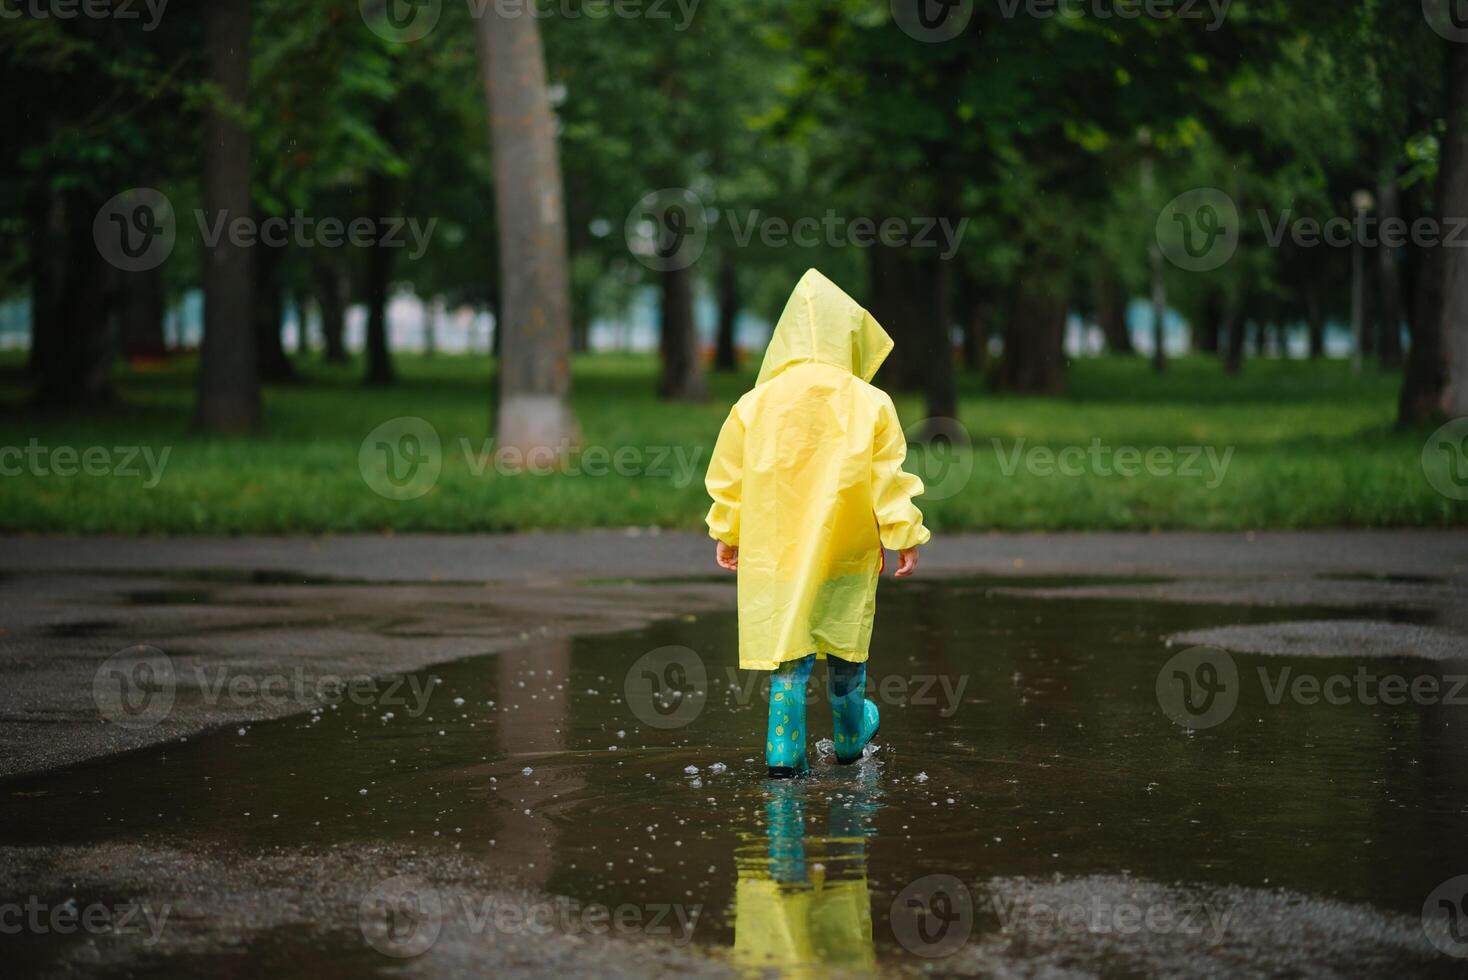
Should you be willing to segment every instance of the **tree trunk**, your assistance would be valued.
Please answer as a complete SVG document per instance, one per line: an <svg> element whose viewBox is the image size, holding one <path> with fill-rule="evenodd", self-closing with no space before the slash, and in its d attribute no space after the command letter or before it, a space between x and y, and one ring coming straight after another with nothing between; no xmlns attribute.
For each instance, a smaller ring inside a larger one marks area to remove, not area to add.
<svg viewBox="0 0 1468 980"><path fill-rule="evenodd" d="M660 272L661 288L661 318L660 339L662 370L658 393L661 398L682 401L702 401L707 394L694 318L691 268L681 267Z"/></svg>
<svg viewBox="0 0 1468 980"><path fill-rule="evenodd" d="M1225 313L1225 298L1219 290L1214 289L1207 293L1199 319L1199 328L1196 335L1195 346L1200 353L1218 354L1220 350L1220 343L1223 332L1223 324Z"/></svg>
<svg viewBox="0 0 1468 980"><path fill-rule="evenodd" d="M1017 289L1004 339L1004 350L996 381L1001 388L1024 393L1060 393L1065 386L1064 330L1068 304L1064 294L1048 285L1043 271L1036 270L1036 274L1024 277Z"/></svg>
<svg viewBox="0 0 1468 980"><path fill-rule="evenodd" d="M1154 241L1150 250L1151 280L1151 301L1154 351L1152 358L1152 367L1157 374L1165 372L1167 364L1167 355L1165 347L1165 322L1167 306L1166 284L1164 258L1159 245Z"/></svg>
<svg viewBox="0 0 1468 980"><path fill-rule="evenodd" d="M127 273L122 276L123 298L122 323L122 343L127 356L157 358L166 355L167 346L164 334L165 304L163 279L160 267L147 270Z"/></svg>
<svg viewBox="0 0 1468 980"><path fill-rule="evenodd" d="M1421 424L1443 410L1453 417L1468 414L1468 257L1463 250L1438 247L1423 249L1416 314L1411 320L1412 340L1399 400L1398 423L1405 426ZM1448 220L1468 215L1468 46L1449 41L1447 45L1446 131L1442 147L1436 192L1438 227L1446 230Z"/></svg>
<svg viewBox="0 0 1468 980"><path fill-rule="evenodd" d="M1303 290L1307 317L1309 357L1313 360L1322 358L1325 353L1324 341L1325 331L1325 319L1318 286L1313 280L1307 282Z"/></svg>
<svg viewBox="0 0 1468 980"><path fill-rule="evenodd" d="M921 361L924 378L923 383L929 420L950 418L956 419L958 414L956 384L953 361L953 346L951 332L954 287L952 264L935 256L925 257L922 264L929 267L929 277L932 281L931 294L934 307L932 314L920 323L926 340Z"/></svg>
<svg viewBox="0 0 1468 980"><path fill-rule="evenodd" d="M548 451L559 452L580 438L570 404L570 308L568 258L562 179L537 17L501 15L496 11L476 18L475 25L492 144L499 242L501 299L496 329L501 349L497 429L499 445L542 456Z"/></svg>
<svg viewBox="0 0 1468 980"><path fill-rule="evenodd" d="M897 390L914 390L920 386L920 374L916 366L917 344L911 336L911 326L921 321L923 315L914 300L920 290L910 270L910 263L904 261L897 248L878 243L869 249L868 257L871 300L868 309L894 339L895 345L883 368L886 388Z"/></svg>
<svg viewBox="0 0 1468 980"><path fill-rule="evenodd" d="M261 416L260 390L252 328L253 250L232 244L226 235L204 253L205 327L199 366L195 426L210 433L238 433L257 428ZM228 110L211 107L205 118L203 199L210 220L246 218L251 214L252 147L249 135L239 118L248 102L251 0L212 0L203 6L205 48L210 78L222 99L232 104Z"/></svg>
<svg viewBox="0 0 1468 980"><path fill-rule="evenodd" d="M1468 249L1438 247L1441 256L1439 270L1442 277L1440 323L1445 364L1445 385L1440 404L1443 411L1451 418L1468 416ZM1448 73L1447 124L1442 157L1438 200L1442 218L1440 228L1449 229L1468 218L1468 51L1464 44L1449 42Z"/></svg>
<svg viewBox="0 0 1468 980"><path fill-rule="evenodd" d="M985 372L988 367L989 328L993 318L993 308L991 304L971 294L968 299L969 310L964 322L963 343L964 366L967 370L977 373Z"/></svg>
<svg viewBox="0 0 1468 980"><path fill-rule="evenodd" d="M343 275L335 262L328 259L316 264L314 268L315 291L321 318L321 329L326 363L345 364L348 360L344 344L346 289Z"/></svg>
<svg viewBox="0 0 1468 980"><path fill-rule="evenodd" d="M1115 277L1107 272L1098 273L1095 289L1096 316L1108 350L1114 354L1135 355L1127 319L1128 299L1125 291Z"/></svg>
<svg viewBox="0 0 1468 980"><path fill-rule="evenodd" d="M718 298L719 316L716 347L715 368L721 371L732 371L737 368L736 327L739 310L739 296L737 267L732 249L725 249L720 258L718 278Z"/></svg>
<svg viewBox="0 0 1468 980"><path fill-rule="evenodd" d="M1378 269L1379 316L1380 331L1377 347L1380 365L1383 370L1395 370L1402 365L1401 327L1403 316L1402 282L1397 251L1380 242L1377 247ZM1389 172L1381 181L1378 188L1379 218L1382 224L1400 218L1400 197L1396 176Z"/></svg>
<svg viewBox="0 0 1468 980"><path fill-rule="evenodd" d="M32 309L33 364L38 386L33 397L36 404L46 407L86 408L107 405L116 397L111 374L116 345L108 315L107 292L116 271L103 260L92 235L96 203L79 190L57 192L43 208L43 219L33 242L33 298L39 300Z"/></svg>
<svg viewBox="0 0 1468 980"><path fill-rule="evenodd" d="M903 250L878 245L872 248L873 305L870 311L894 339L895 347L883 372L899 389L923 392L929 419L956 417L956 392L951 335L953 282L951 264L920 249Z"/></svg>
<svg viewBox="0 0 1468 980"><path fill-rule="evenodd" d="M28 244L31 297L30 322L31 339L27 368L31 377L40 379L50 358L48 346L54 339L55 305L61 293L60 277L65 267L58 245L62 239L58 228L64 228L64 209L59 194L35 194L28 204Z"/></svg>
<svg viewBox="0 0 1468 980"><path fill-rule="evenodd" d="M300 356L309 355L312 349L309 325L309 316L310 298L308 290L301 288L293 292L292 304L295 312L297 327L295 353Z"/></svg>
<svg viewBox="0 0 1468 980"><path fill-rule="evenodd" d="M444 301L440 298L435 298L425 307L424 314L423 351L425 358L434 356L437 351L438 333L444 312Z"/></svg>
<svg viewBox="0 0 1468 980"><path fill-rule="evenodd" d="M1247 326L1234 301L1226 299L1222 323L1227 336L1227 346L1225 360L1225 372L1231 375L1238 375L1242 369Z"/></svg>
<svg viewBox="0 0 1468 980"><path fill-rule="evenodd" d="M389 313L390 287L393 265L393 249L387 247L380 236L367 250L367 267L365 288L367 309L366 345L367 365L365 383L371 387L394 383L395 375L389 348ZM370 179L374 187L370 199L389 210L375 210L377 214L390 214L389 194L384 183L389 179L384 175L376 174Z"/></svg>
<svg viewBox="0 0 1468 980"><path fill-rule="evenodd" d="M256 249L254 273L254 332L258 371L261 381L275 383L295 381L297 377L294 367L285 352L282 335L284 298L283 267L286 254L285 248L260 245Z"/></svg>
<svg viewBox="0 0 1468 980"><path fill-rule="evenodd" d="M573 274L571 280L571 349L574 355L590 351L590 335L592 302L594 282L589 281L583 284L578 284L578 277Z"/></svg>

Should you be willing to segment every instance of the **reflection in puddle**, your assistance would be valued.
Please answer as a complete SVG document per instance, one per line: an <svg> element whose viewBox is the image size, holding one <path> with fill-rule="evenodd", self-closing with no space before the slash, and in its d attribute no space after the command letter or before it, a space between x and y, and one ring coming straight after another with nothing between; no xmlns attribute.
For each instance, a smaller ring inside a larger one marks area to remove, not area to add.
<svg viewBox="0 0 1468 980"><path fill-rule="evenodd" d="M246 857L282 847L358 850L386 844L471 859L583 904L677 907L697 922L692 941L749 965L887 967L920 962L893 928L894 902L915 882L946 875L980 900L995 890L1041 905L1133 894L1142 882L1162 883L1137 902L1182 904L1173 884L1332 903L1410 919L1441 881L1468 869L1468 749L1459 708L1398 703L1271 703L1259 685L1246 688L1227 723L1191 734L1172 724L1157 705L1157 673L1173 654L1162 638L1194 628L1353 616L1350 610L1194 606L1134 601L1058 601L992 594L975 582L883 588L868 689L884 709L880 756L848 769L814 756L811 779L776 784L764 779L762 678L736 669L733 613L673 620L625 634L542 642L507 654L458 661L307 714L229 728L146 751L0 784L0 840L11 846L138 841L185 852L196 845ZM955 955L1050 956L1063 966L1077 937L1015 923L978 908ZM634 690L650 654L668 647L693 653L676 671L657 661L650 676L676 688L701 669L700 689L666 700L666 717L638 713ZM1168 937L1169 961L1123 961L1100 972L1182 970L1199 951L1188 934ZM1348 658L1269 658L1269 669L1350 674L1358 664ZM1393 661L1379 667L1407 675L1452 672L1460 664ZM361 937L331 934L320 945L359 958ZM1311 935L1293 937L1289 963L1313 956ZM828 736L829 713L812 710L812 739ZM1237 654L1241 676L1252 676L1261 659Z"/></svg>
<svg viewBox="0 0 1468 980"><path fill-rule="evenodd" d="M846 790L823 794L806 780L770 782L764 786L764 835L747 834L735 852L737 875L734 918L734 951L737 962L752 967L799 967L817 965L867 967L875 962L866 851L867 839L875 834L874 817L881 804L876 764L860 764L855 781ZM824 809L824 833L808 833L807 808L814 806Z"/></svg>

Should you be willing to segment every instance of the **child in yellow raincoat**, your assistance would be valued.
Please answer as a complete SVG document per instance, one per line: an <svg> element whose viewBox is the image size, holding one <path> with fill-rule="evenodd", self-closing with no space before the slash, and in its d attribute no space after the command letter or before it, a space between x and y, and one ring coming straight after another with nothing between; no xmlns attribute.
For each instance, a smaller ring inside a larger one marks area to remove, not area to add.
<svg viewBox="0 0 1468 980"><path fill-rule="evenodd" d="M797 776L807 771L805 689L815 658L827 659L838 763L858 761L880 725L877 705L865 697L865 672L883 547L899 552L898 577L915 571L918 547L931 537L911 499L923 491L920 479L902 470L907 445L891 398L869 383L894 344L874 318L831 281L812 268L799 281L773 333L755 387L737 402L721 430L705 479L713 504L706 519L720 566L738 572L740 667L772 671L766 757L771 777Z"/></svg>

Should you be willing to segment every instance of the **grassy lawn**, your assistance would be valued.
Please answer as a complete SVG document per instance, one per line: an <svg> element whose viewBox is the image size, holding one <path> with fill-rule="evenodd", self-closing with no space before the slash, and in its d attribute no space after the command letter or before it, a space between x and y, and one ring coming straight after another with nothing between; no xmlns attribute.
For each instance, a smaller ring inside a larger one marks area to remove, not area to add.
<svg viewBox="0 0 1468 980"><path fill-rule="evenodd" d="M0 366L0 528L13 531L160 533L472 531L636 525L697 529L706 506L701 473L728 405L751 383L752 374L712 378L712 399L700 406L666 405L652 397L655 363L648 357L609 355L582 358L575 364L575 401L586 444L601 451L572 459L586 473L504 474L482 455L489 432L491 363L483 357L399 358L400 384L370 391L358 384L358 372L305 364L306 383L267 390L265 433L250 438L206 439L189 433L193 366L184 360L161 369L121 371L122 406L99 416L42 415L25 408L20 358L9 353ZM1449 500L1429 487L1419 460L1428 431L1401 433L1392 430L1397 379L1369 369L1359 380L1341 363L1250 362L1242 378L1226 378L1212 358L1180 359L1159 379L1141 359L1082 360L1072 364L1070 393L1063 397L1027 398L989 394L976 377L963 378L961 419L973 448L909 461L943 491L943 499L919 501L934 529L1119 529L1441 525L1468 524L1468 503ZM358 461L365 437L381 424L405 415L427 419L439 437L441 473L421 497L390 500L371 488ZM77 463L50 455L60 446L91 453L93 473L56 474ZM921 419L920 399L896 399L905 423ZM129 462L137 476L114 473L130 454L115 447L143 447ZM20 461L4 447L30 452Z"/></svg>

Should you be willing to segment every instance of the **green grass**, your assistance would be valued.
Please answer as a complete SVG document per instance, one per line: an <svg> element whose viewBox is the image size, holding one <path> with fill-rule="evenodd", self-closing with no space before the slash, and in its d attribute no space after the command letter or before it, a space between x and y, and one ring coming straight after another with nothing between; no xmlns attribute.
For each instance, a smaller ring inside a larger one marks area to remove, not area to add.
<svg viewBox="0 0 1468 980"><path fill-rule="evenodd" d="M751 374L712 377L712 400L699 406L662 404L652 396L655 362L638 356L586 356L575 363L575 403L587 446L648 448L643 463L653 463L660 447L677 447L697 464L691 479L680 479L669 457L662 472L599 476L475 473L474 453L489 435L491 362L481 357L399 358L400 384L372 391L358 384L358 372L305 364L306 383L268 389L263 435L214 440L189 433L193 366L185 360L157 370L121 370L122 405L101 415L41 414L26 408L20 361L13 354L0 361L0 447L144 447L171 452L158 485L147 489L141 476L32 474L0 476L0 528L12 531L158 533L493 531L629 525L698 528L706 506L702 470L728 405L752 382ZM1183 359L1156 378L1140 358L1075 361L1066 397L1033 398L988 394L975 377L963 378L961 418L973 447L952 461L972 471L960 490L942 500L919 501L934 529L1120 529L1450 525L1468 524L1468 504L1443 498L1428 485L1419 459L1429 430L1403 433L1392 430L1397 379L1371 370L1357 379L1340 363L1250 362L1241 378L1227 378L1211 358ZM1107 449L1202 446L1233 454L1219 484L1210 475L1106 475L1089 466L1081 476L1003 470L1014 449L1089 447L1095 439ZM442 440L442 473L428 494L412 500L389 500L370 489L359 468L359 448L375 426L401 415L423 417ZM905 423L922 417L918 398L896 399Z"/></svg>

